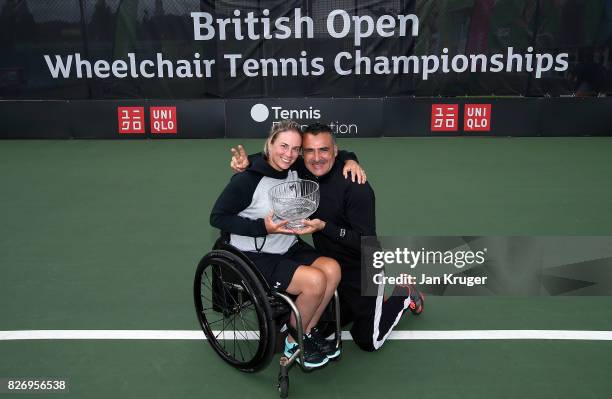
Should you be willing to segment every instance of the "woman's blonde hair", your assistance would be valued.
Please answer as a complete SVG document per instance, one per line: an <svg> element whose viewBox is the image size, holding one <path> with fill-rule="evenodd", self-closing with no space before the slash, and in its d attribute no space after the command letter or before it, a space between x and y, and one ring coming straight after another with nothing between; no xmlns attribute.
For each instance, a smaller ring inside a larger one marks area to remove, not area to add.
<svg viewBox="0 0 612 399"><path fill-rule="evenodd" d="M279 134L286 131L295 131L302 136L302 132L301 125L296 122L292 120L282 120L278 122L273 123L268 136L264 144L263 153L265 158L268 158L269 152L268 145L273 144Z"/></svg>

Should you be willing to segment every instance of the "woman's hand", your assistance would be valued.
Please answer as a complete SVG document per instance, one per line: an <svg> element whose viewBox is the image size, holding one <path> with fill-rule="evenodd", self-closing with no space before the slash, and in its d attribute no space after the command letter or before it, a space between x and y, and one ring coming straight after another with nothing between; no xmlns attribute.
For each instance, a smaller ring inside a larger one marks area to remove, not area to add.
<svg viewBox="0 0 612 399"><path fill-rule="evenodd" d="M319 219L304 219L300 222L305 225L305 227L299 230L295 230L295 234L301 235L310 234L314 233L315 232L323 230L326 224L325 222Z"/></svg>
<svg viewBox="0 0 612 399"><path fill-rule="evenodd" d="M354 183L357 179L358 184L363 184L367 181L366 174L363 168L355 160L349 160L345 162L343 169L343 174L345 178L348 178L348 173L351 172L351 178Z"/></svg>
<svg viewBox="0 0 612 399"><path fill-rule="evenodd" d="M232 158L230 164L231 169L236 173L243 172L249 166L249 162L248 157L242 145L238 145L237 148L231 147Z"/></svg>
<svg viewBox="0 0 612 399"><path fill-rule="evenodd" d="M279 222L273 222L273 210L268 215L264 220L266 229L269 234L295 234L294 231L285 227L289 220L283 220Z"/></svg>

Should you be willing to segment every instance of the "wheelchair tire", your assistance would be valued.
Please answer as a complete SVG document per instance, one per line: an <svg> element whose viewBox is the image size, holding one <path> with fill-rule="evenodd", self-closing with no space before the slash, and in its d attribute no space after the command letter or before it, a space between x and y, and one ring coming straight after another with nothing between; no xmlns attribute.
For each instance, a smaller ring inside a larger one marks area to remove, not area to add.
<svg viewBox="0 0 612 399"><path fill-rule="evenodd" d="M213 250L202 258L197 268L194 283L194 300L198 319L209 343L221 358L234 367L245 372L256 372L267 366L272 358L275 347L276 328L267 293L256 275L242 258L226 250Z"/></svg>
<svg viewBox="0 0 612 399"><path fill-rule="evenodd" d="M288 397L289 387L289 376L287 375L283 376L279 375L278 380L278 389L280 398L284 398L283 399Z"/></svg>

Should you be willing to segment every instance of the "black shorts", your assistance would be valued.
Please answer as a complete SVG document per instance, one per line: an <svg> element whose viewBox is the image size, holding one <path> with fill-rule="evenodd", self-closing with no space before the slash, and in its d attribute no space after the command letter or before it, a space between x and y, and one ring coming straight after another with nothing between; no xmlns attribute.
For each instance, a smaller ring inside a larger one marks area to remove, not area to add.
<svg viewBox="0 0 612 399"><path fill-rule="evenodd" d="M243 252L255 265L264 277L271 288L278 291L285 291L289 285L297 268L302 265L311 265L315 260L321 256L314 248L302 240L298 240L285 254L273 254L257 252Z"/></svg>

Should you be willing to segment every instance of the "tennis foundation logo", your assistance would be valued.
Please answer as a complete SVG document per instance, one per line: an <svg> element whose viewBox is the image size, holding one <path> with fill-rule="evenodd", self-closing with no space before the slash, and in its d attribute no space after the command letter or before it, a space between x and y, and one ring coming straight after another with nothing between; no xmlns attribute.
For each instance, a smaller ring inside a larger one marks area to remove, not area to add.
<svg viewBox="0 0 612 399"><path fill-rule="evenodd" d="M259 123L263 122L267 120L269 116L269 109L263 104L255 104L251 109L250 113L251 117L254 121Z"/></svg>
<svg viewBox="0 0 612 399"><path fill-rule="evenodd" d="M357 123L343 122L337 120L333 121L319 108L313 106L291 107L287 107L276 105L270 106L260 103L252 105L250 112L251 119L258 123L271 122L274 124L281 120L288 119L292 119L304 123L303 127L310 123L318 122L327 124L331 127L332 131L335 135L357 135L359 129Z"/></svg>

